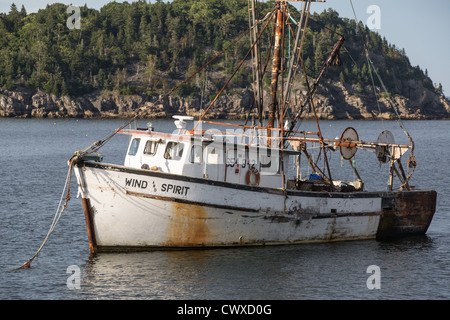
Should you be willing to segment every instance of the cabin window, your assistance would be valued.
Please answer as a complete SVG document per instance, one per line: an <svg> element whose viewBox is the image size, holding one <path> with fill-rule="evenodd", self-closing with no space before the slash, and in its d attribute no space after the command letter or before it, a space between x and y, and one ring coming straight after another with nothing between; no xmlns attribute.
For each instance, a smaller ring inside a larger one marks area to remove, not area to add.
<svg viewBox="0 0 450 320"><path fill-rule="evenodd" d="M184 147L184 145L183 143L175 142L168 142L166 148L164 155L165 160L166 159L173 160L180 160L182 156Z"/></svg>
<svg viewBox="0 0 450 320"><path fill-rule="evenodd" d="M136 155L139 147L140 142L140 138L134 138L132 142L129 151L129 155L133 156Z"/></svg>
<svg viewBox="0 0 450 320"><path fill-rule="evenodd" d="M144 150L144 154L147 155L154 156L156 153L158 145L158 143L157 141L153 141L149 140L148 142L147 140Z"/></svg>
<svg viewBox="0 0 450 320"><path fill-rule="evenodd" d="M199 164L203 163L202 162L203 149L201 145L193 145L191 149L190 160L191 163Z"/></svg>

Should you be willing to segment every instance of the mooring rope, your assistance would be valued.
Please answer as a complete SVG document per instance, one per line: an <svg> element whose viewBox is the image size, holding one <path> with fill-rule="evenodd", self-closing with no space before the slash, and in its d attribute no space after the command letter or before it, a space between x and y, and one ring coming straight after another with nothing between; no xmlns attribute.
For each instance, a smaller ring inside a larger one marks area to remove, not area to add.
<svg viewBox="0 0 450 320"><path fill-rule="evenodd" d="M60 199L59 204L54 217L52 223L46 236L43 242L34 255L29 259L21 266L17 268L12 270L13 271L30 268L32 261L36 258L43 248L47 242L50 236L54 230L68 204L68 202L70 199L70 185L72 173L73 165L71 161L69 161L69 170L66 179L65 185ZM64 204L62 204L64 198L64 194L66 194ZM62 205L62 210L61 208Z"/></svg>

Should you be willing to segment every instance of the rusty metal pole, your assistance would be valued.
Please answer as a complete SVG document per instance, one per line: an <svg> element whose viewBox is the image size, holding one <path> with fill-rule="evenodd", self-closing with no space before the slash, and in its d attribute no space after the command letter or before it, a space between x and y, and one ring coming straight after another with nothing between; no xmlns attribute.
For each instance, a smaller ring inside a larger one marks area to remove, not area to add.
<svg viewBox="0 0 450 320"><path fill-rule="evenodd" d="M278 80L280 69L281 61L280 52L281 54L282 31L283 16L283 12L279 6L277 12L277 17L274 44L274 53L272 63L272 70L271 91L272 99L271 103L269 107L268 122L268 133L267 131L268 139L268 145L271 146L271 135L272 133L270 129L274 127L275 118L275 114L277 109L277 98Z"/></svg>
<svg viewBox="0 0 450 320"><path fill-rule="evenodd" d="M93 216L91 207L90 200L86 198L82 198L82 203L84 211L85 217L86 222L87 232L89 243L90 252L92 253L96 253L97 249L97 244L94 227L93 220Z"/></svg>
<svg viewBox="0 0 450 320"><path fill-rule="evenodd" d="M263 94L261 78L262 74L261 73L259 46L260 45L256 44L252 53L252 61L253 75L256 82L254 90L255 90L257 110L258 110L258 115L259 125L262 126L263 120L262 116L263 110ZM258 36L258 25L256 22L256 18L255 13L256 9L255 0L251 0L249 3L249 16L250 26L254 28L250 33L250 40L251 44L255 43Z"/></svg>

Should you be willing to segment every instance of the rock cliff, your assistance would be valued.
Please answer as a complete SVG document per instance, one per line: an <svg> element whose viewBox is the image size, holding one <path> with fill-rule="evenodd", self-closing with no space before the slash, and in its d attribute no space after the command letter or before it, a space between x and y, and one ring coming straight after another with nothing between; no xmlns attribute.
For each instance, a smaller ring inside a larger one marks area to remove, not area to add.
<svg viewBox="0 0 450 320"><path fill-rule="evenodd" d="M80 118L128 118L133 116L138 112L145 118L167 118L177 114L198 115L209 106L209 101L200 101L200 98L186 98L175 96L161 97L145 97L138 95L118 95L110 92L106 93L98 91L80 97L72 98L65 96L60 97L39 91L35 92L25 88L14 91L0 89L0 117L16 117L57 118L75 117ZM322 119L392 119L396 117L396 111L404 119L450 119L450 101L443 96L435 93L425 88L418 82L410 81L402 90L406 95L396 95L392 99L397 105L397 111L391 105L386 97L375 98L371 87L363 88L332 81L327 81L320 86L315 97L314 102L318 116ZM208 114L208 118L245 118L249 108L252 104L253 94L250 90L244 89L232 95L226 93L219 98ZM305 88L297 87L293 93L293 105L299 105L307 95ZM314 114L308 105L301 115L306 118L312 118ZM269 102L269 96L265 93L265 101ZM297 111L295 106L293 112Z"/></svg>

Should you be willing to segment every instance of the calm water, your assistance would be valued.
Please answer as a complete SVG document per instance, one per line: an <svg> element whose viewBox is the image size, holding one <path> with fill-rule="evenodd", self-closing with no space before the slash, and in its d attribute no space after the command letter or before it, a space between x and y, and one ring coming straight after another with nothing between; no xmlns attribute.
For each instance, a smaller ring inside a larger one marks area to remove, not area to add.
<svg viewBox="0 0 450 320"><path fill-rule="evenodd" d="M412 184L424 189L431 188L438 190L437 212L426 236L388 242L364 241L324 244L255 248L112 254L100 254L90 257L81 200L76 198L76 179L72 179L72 198L50 239L30 269L7 272L20 266L32 256L42 243L54 217L67 174L67 161L73 153L104 137L122 124L123 120L104 120L0 119L0 299L230 299L235 300L258 299L450 299L450 188L448 183L450 150L448 146L450 123L446 121L404 121L416 144L415 154L418 164ZM321 128L325 136L333 138L340 135L344 128L351 126L358 131L360 139L372 142L384 128L391 130L396 137L396 142L406 143L407 139L395 122L324 121ZM358 151L356 158L357 166L369 189L385 188L387 180L386 167L380 167L372 153ZM117 135L101 150L106 162L122 163L129 137ZM372 265L379 266L381 288L369 290L366 284L369 274L366 269ZM81 276L79 289L70 289L67 282L72 273L70 268L79 268ZM173 121L152 121L157 129L173 132ZM340 167L340 156L334 153L332 157L339 172L346 175L346 169ZM370 168L363 169L362 164L366 159ZM304 128L313 128L313 123L306 122ZM381 175L381 182L373 181Z"/></svg>

